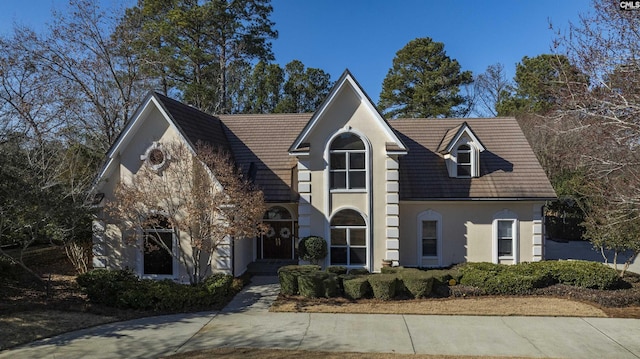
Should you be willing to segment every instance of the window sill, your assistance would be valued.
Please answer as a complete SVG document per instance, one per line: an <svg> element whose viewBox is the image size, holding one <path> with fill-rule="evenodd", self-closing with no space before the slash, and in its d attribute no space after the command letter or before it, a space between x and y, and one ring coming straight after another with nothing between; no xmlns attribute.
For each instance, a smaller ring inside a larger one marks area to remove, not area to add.
<svg viewBox="0 0 640 359"><path fill-rule="evenodd" d="M330 189L330 193L367 193L367 189Z"/></svg>

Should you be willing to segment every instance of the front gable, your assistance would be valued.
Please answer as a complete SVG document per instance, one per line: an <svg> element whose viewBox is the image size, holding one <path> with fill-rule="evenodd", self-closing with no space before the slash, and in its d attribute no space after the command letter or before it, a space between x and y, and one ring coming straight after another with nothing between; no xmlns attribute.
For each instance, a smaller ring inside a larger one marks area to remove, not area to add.
<svg viewBox="0 0 640 359"><path fill-rule="evenodd" d="M381 139L388 150L397 154L402 154L406 153L407 148L384 119L349 71L345 70L327 98L315 113L290 147L289 151L290 155L301 155L308 154L312 146L325 146L328 139L324 138L323 143L318 143L318 133L334 133L339 129L356 130L367 136L374 134Z"/></svg>
<svg viewBox="0 0 640 359"><path fill-rule="evenodd" d="M122 171L132 174L143 164L140 155L144 156L152 146L162 139L182 140L191 149L190 144L162 105L161 100L155 93L150 93L120 134L107 153L105 163L94 181L93 192L103 191L103 186L107 183L115 184L118 180L108 180L114 176L122 177Z"/></svg>

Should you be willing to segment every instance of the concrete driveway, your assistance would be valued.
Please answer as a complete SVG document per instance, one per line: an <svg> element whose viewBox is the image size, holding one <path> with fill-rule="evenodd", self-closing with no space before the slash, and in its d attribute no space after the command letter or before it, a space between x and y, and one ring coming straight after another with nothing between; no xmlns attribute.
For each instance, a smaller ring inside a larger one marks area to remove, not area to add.
<svg viewBox="0 0 640 359"><path fill-rule="evenodd" d="M155 358L181 352L217 347L256 347L331 351L468 355L515 356L543 358L640 358L640 320L599 318L513 317L337 314L303 313L271 313L267 311L279 291L276 277L254 277L254 282L240 293L223 311L215 312L165 316L104 325L59 336L0 353L1 358Z"/></svg>

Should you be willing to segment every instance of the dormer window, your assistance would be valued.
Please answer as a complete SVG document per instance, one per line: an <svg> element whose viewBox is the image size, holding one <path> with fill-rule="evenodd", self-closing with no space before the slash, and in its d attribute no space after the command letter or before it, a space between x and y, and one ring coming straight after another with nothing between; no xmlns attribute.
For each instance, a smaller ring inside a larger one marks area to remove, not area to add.
<svg viewBox="0 0 640 359"><path fill-rule="evenodd" d="M438 148L437 152L441 154L445 160L449 176L453 178L472 178L480 176L480 153L486 149L465 121L456 127L451 129L446 132Z"/></svg>
<svg viewBox="0 0 640 359"><path fill-rule="evenodd" d="M457 163L457 177L471 177L473 172L472 169L472 151L470 146L465 144L466 145L460 145L457 149L457 157L456 155Z"/></svg>

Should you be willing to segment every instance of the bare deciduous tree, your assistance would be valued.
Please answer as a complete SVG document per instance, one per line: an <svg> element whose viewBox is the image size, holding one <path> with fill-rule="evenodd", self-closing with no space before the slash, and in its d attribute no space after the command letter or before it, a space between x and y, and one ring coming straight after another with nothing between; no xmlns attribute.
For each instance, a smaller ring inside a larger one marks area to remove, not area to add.
<svg viewBox="0 0 640 359"><path fill-rule="evenodd" d="M571 24L565 36L559 36L555 45L558 51L564 51L572 63L588 76L589 82L564 80L562 84L565 88L561 109L556 112L555 120L574 124L572 131L579 133L582 145L574 156L586 170L590 185L583 191L589 202L587 228L593 234L599 226L599 232L622 233L616 229L623 228L628 232L622 237L591 235L599 240L593 242L597 247L613 249L617 253L623 251L632 251L632 257L637 256L640 245L637 222L639 218L640 200L640 156L638 152L640 145L640 19L634 11L620 11L618 4L603 0L593 0L593 12L581 17L577 24Z"/></svg>
<svg viewBox="0 0 640 359"><path fill-rule="evenodd" d="M200 144L195 153L182 143L171 142L165 145L166 152L171 158L166 168L159 171L145 164L129 181L125 180L117 186L114 201L109 202L106 208L109 215L121 223L125 233L129 234L126 238L129 244L138 245L140 239L139 234L148 228L158 228L166 220L179 239L179 250L175 251L170 248L156 236L149 238L158 249L166 251L179 260L189 270L190 282L195 283L202 281L211 271L219 248L230 240L240 240L254 237L264 231L261 221L265 211L263 194L244 178L226 153Z"/></svg>

